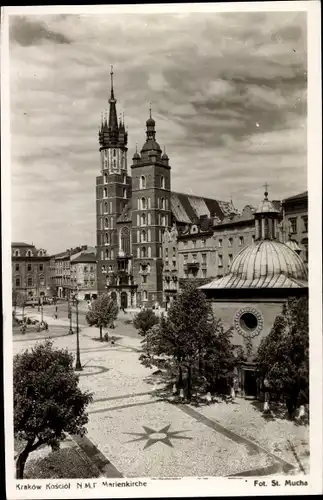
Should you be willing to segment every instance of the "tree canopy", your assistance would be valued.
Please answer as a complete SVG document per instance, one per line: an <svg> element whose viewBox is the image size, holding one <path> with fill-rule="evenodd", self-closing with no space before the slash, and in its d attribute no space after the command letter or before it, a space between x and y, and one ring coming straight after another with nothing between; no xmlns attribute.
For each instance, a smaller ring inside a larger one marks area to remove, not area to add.
<svg viewBox="0 0 323 500"><path fill-rule="evenodd" d="M308 306L308 297L289 299L283 307L282 313L276 317L273 327L269 335L262 340L258 350L256 361L258 369L262 377L266 377L273 391L284 396L289 414L292 417L295 411L297 404L303 404L308 402L309 394L309 329Z"/></svg>
<svg viewBox="0 0 323 500"><path fill-rule="evenodd" d="M181 291L171 305L168 312L167 318L162 317L160 323L149 330L142 342L144 354L140 357L144 365L150 366L154 365L167 368L172 372L178 372L178 388L183 387L183 370L186 374L187 396L190 400L192 385L202 380L207 384L214 385L217 379L223 376L231 370L235 361L233 346L230 341L231 330L225 331L220 321L215 319L210 305L207 301L204 294L193 285L188 284Z"/></svg>
<svg viewBox="0 0 323 500"><path fill-rule="evenodd" d="M24 466L29 454L43 444L50 445L54 448L58 446L60 441L65 439L66 433L77 434L84 434L86 430L85 425L88 421L86 410L87 405L92 401L92 395L88 392L82 392L78 386L79 377L75 373L73 367L73 356L66 350L54 349L52 341L47 340L43 343L39 343L33 348L15 356L13 366L14 414L14 429L15 437L26 442L26 446L17 458L16 469L17 480L23 478Z"/></svg>
<svg viewBox="0 0 323 500"><path fill-rule="evenodd" d="M100 339L103 340L102 335L102 328L106 328L110 326L117 319L118 313L118 307L116 302L107 294L102 294L92 303L91 308L86 315L86 319L89 325L98 327L100 330Z"/></svg>
<svg viewBox="0 0 323 500"><path fill-rule="evenodd" d="M138 330L141 335L145 336L148 330L149 330L155 325L159 323L159 319L151 309L144 309L135 315L133 322L133 326Z"/></svg>

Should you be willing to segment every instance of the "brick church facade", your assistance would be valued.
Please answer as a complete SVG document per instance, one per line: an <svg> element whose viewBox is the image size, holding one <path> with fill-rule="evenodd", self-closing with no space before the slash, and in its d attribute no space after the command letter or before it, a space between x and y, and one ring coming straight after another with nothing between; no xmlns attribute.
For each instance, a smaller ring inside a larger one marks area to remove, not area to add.
<svg viewBox="0 0 323 500"><path fill-rule="evenodd" d="M118 121L113 84L113 74L111 71L111 93L109 101L109 115L102 120L99 136L101 167L101 175L96 178L97 261L98 294L109 292L121 307L138 307L142 305L151 306L157 302L163 306L163 272L162 243L165 230L175 226L180 230L195 222L205 215L222 219L235 210L231 202L224 202L171 191L171 169L168 156L162 150L156 139L155 122L151 114L146 123L146 140L140 152L136 151L133 157L129 175L127 161L127 149L128 137L123 120Z"/></svg>

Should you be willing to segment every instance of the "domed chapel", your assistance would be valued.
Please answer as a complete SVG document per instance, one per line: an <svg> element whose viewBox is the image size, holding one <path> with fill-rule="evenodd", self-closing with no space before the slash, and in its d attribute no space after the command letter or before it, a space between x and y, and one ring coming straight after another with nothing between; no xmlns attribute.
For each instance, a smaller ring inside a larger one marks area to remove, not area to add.
<svg viewBox="0 0 323 500"><path fill-rule="evenodd" d="M224 276L200 287L210 301L215 315L223 321L224 327L233 327L232 343L243 348L248 360L236 369L242 396L257 396L257 388L254 359L262 338L269 334L274 323L276 316L281 313L284 302L290 297L300 297L308 294L308 282L307 271L300 257L291 244L282 243L278 239L279 229L278 224L279 212L268 198L268 191L254 214L256 235L254 243L243 249L234 259L228 273Z"/></svg>

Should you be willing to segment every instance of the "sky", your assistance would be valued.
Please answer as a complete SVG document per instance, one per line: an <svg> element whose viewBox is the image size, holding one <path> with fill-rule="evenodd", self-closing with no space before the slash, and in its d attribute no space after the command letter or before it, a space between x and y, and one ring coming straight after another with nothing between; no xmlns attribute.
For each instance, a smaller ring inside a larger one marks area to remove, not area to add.
<svg viewBox="0 0 323 500"><path fill-rule="evenodd" d="M256 12L218 13L213 12L172 14L36 15L10 17L10 71L12 240L32 243L52 253L82 244L95 245L95 183L100 171L98 133L102 113L107 109L110 92L110 65L114 65L114 85L118 113L124 113L129 136L128 166L138 143L140 150L145 140L145 123L149 115L149 102L156 122L156 139L167 151L172 169L172 190L224 200L232 199L235 206L241 210L246 204L257 205L263 196L265 182L269 184L269 198L280 199L307 190L307 122L307 80L306 13L290 12Z"/></svg>

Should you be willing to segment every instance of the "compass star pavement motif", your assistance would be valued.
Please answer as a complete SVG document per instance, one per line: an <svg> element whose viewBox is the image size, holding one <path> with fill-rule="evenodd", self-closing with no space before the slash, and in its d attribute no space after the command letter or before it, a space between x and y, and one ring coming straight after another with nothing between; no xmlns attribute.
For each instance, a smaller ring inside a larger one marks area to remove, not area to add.
<svg viewBox="0 0 323 500"><path fill-rule="evenodd" d="M124 433L135 436L141 436L137 438L127 442L143 441L147 441L143 449L146 449L156 443L161 442L170 447L174 447L171 441L173 439L187 439L191 440L191 437L183 436L179 436L178 434L188 431L169 431L171 424L170 424L157 431L146 426L142 426L145 432L139 433Z"/></svg>

